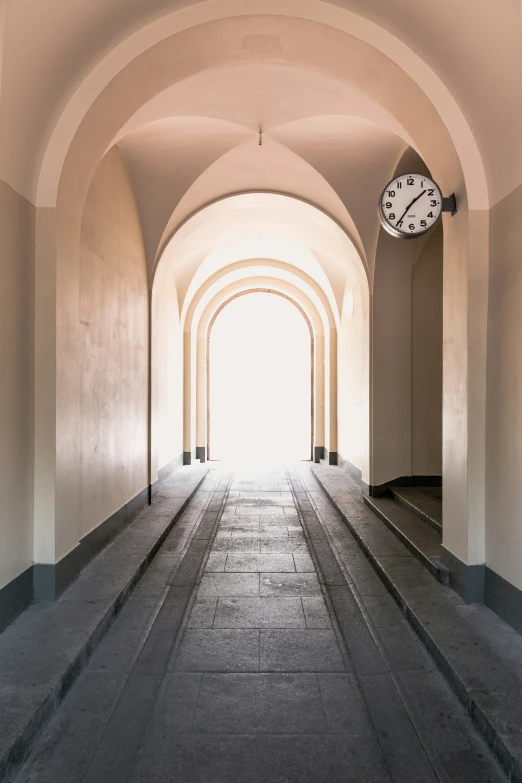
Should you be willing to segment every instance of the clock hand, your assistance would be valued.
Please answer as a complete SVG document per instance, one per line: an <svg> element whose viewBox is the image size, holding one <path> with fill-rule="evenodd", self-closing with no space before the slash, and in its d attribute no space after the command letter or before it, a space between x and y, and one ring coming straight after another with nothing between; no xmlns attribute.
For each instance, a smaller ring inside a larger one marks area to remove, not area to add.
<svg viewBox="0 0 522 783"><path fill-rule="evenodd" d="M412 200L412 202L408 205L403 214L398 221L396 225L401 222L406 214L410 208L426 191L426 189L425 188L418 196Z"/></svg>

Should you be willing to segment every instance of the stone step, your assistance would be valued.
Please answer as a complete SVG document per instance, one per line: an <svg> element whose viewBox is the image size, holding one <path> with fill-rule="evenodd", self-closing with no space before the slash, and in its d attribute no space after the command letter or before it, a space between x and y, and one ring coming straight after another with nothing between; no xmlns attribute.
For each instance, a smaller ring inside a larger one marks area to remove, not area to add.
<svg viewBox="0 0 522 783"><path fill-rule="evenodd" d="M136 519L83 570L78 578L55 603L37 603L31 606L0 634L0 780L9 780L29 753L38 734L64 698L145 572L209 471L207 466L182 467L161 484L154 502L138 515Z"/></svg>
<svg viewBox="0 0 522 783"><path fill-rule="evenodd" d="M395 500L441 535L442 532L442 501L431 492L432 488L404 487L393 487L391 492Z"/></svg>
<svg viewBox="0 0 522 783"><path fill-rule="evenodd" d="M441 534L429 527L414 514L409 511L393 498L378 498L364 496L364 502L386 525L409 550L427 569L435 578L443 584L449 584L449 570L441 563L440 554L442 541Z"/></svg>

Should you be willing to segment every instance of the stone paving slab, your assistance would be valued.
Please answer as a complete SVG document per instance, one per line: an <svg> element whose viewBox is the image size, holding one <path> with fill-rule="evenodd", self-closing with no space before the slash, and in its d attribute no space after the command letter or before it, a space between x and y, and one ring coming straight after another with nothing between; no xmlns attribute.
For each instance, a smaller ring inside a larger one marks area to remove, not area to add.
<svg viewBox="0 0 522 783"><path fill-rule="evenodd" d="M258 596L235 598L220 597L217 604L214 620L214 628L305 628L306 624L302 601L297 597L265 597Z"/></svg>
<svg viewBox="0 0 522 783"><path fill-rule="evenodd" d="M294 559L292 554L261 554L231 553L227 556L225 568L225 572L274 572L279 573L296 571Z"/></svg>
<svg viewBox="0 0 522 783"><path fill-rule="evenodd" d="M278 733L305 734L328 733L317 678L313 673L291 673L214 674L206 673L202 679L197 706L193 717L192 731L203 734Z"/></svg>
<svg viewBox="0 0 522 783"><path fill-rule="evenodd" d="M428 650L456 694L498 758L512 782L522 783L522 709L520 697L522 690L522 637L485 606L467 604L450 588L438 582L427 574L423 575L409 561L405 549L404 566L398 568L396 558L388 559L382 549L375 553L375 534L382 526L377 517L358 524L357 513L364 507L359 486L336 467L314 466L312 472L329 497L378 575ZM381 598L372 603L369 596L362 596L370 613L377 623L383 623L384 612Z"/></svg>
<svg viewBox="0 0 522 783"><path fill-rule="evenodd" d="M179 470L162 484L155 504L146 508L134 521L84 569L78 578L58 600L51 604L34 604L0 635L0 779L24 758L42 725L55 710L110 626L158 551L173 525L208 472L208 466L197 466Z"/></svg>
<svg viewBox="0 0 522 783"><path fill-rule="evenodd" d="M375 738L351 733L326 735L247 735L173 735L166 754L161 733L162 720L158 719L157 724L148 736L145 744L140 750L136 766L129 779L129 783L163 783L167 780L193 781L194 759L198 759L200 765L205 771L205 776L197 780L211 783L266 783L270 781L297 781L301 783L347 783L353 780L359 783L391 783L391 778Z"/></svg>
<svg viewBox="0 0 522 783"><path fill-rule="evenodd" d="M334 631L330 628L326 630L315 629L299 630L279 630L273 629L260 632L260 649L259 666L260 670L273 671L345 672L345 668Z"/></svg>

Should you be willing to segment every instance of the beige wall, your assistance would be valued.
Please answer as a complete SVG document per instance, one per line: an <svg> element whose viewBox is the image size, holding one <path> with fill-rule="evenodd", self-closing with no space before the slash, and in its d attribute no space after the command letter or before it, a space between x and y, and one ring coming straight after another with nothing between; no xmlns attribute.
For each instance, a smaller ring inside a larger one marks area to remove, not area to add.
<svg viewBox="0 0 522 783"><path fill-rule="evenodd" d="M183 450L183 336L180 325L179 305L174 272L162 277L160 285L155 286L153 293L152 318L152 442L151 481L155 482L159 470L181 454Z"/></svg>
<svg viewBox="0 0 522 783"><path fill-rule="evenodd" d="M412 476L442 475L442 294L443 272L442 245L443 239L442 226L440 225L431 235L414 268L412 283L412 425Z"/></svg>
<svg viewBox="0 0 522 783"><path fill-rule="evenodd" d="M146 262L138 210L126 164L119 148L113 148L101 162L89 190L83 215L80 262L80 462L80 538L89 532L148 485L148 290Z"/></svg>
<svg viewBox="0 0 522 783"><path fill-rule="evenodd" d="M34 353L34 254L35 212L33 207L4 183L0 181L0 267L1 273L0 300L0 496L3 502L0 517L0 588L32 564L33 554L33 461L34 385L33 369Z"/></svg>
<svg viewBox="0 0 522 783"><path fill-rule="evenodd" d="M491 245L490 270L488 348L486 482L486 563L491 569L522 589L522 302L522 224L520 218L522 207L522 186L494 207L491 213L490 235Z"/></svg>
<svg viewBox="0 0 522 783"><path fill-rule="evenodd" d="M457 214L444 216L443 327L443 512L444 516L443 547L468 565L485 563L485 448L487 328L488 290L489 212L482 210L468 211L465 199L461 197Z"/></svg>
<svg viewBox="0 0 522 783"><path fill-rule="evenodd" d="M381 230L376 259L371 318L371 354L372 368L371 387L372 401L371 468L371 485L379 485L399 477L411 475L411 277L416 241L399 241Z"/></svg>
<svg viewBox="0 0 522 783"><path fill-rule="evenodd" d="M368 295L364 296L354 280L352 286L348 285L345 294L338 340L338 451L342 458L361 471L363 481L369 483L369 333Z"/></svg>

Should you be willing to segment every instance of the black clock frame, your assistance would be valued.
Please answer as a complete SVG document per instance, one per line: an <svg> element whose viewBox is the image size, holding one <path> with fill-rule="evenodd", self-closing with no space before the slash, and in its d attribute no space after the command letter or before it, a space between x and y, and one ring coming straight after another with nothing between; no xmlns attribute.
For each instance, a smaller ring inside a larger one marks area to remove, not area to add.
<svg viewBox="0 0 522 783"><path fill-rule="evenodd" d="M379 218L382 226L389 234L395 238L404 239L415 239L431 231L440 220L443 212L449 212L452 216L456 214L457 210L457 206L455 192L446 198L442 194L442 190L438 184L430 177L428 177L438 190L441 195L441 212L433 225L422 231L411 234L404 233L399 230L395 231L386 219L382 211L382 203L385 192L389 187L398 177L395 177L384 186L379 199L378 210ZM412 172L398 175L400 177L406 176ZM413 172L418 176L423 176L421 173Z"/></svg>

